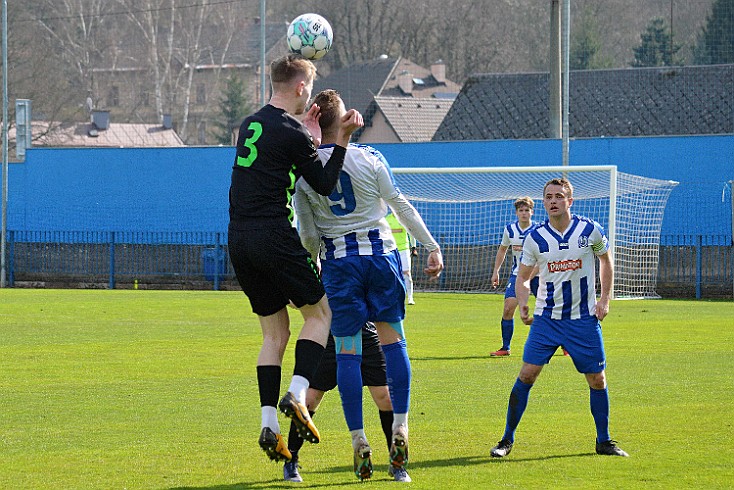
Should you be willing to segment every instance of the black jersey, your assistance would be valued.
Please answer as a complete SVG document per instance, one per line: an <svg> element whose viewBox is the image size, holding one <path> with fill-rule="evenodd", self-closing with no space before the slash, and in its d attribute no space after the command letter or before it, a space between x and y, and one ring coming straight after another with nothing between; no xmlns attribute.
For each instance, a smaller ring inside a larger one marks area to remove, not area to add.
<svg viewBox="0 0 734 490"><path fill-rule="evenodd" d="M236 155L233 167L229 197L230 227L237 229L245 229L255 227L292 226L294 214L291 200L297 179L303 177L319 194L328 195L334 189L344 160L345 150L338 145L327 164L322 164L308 131L300 122L285 111L268 104L244 120L240 128L236 148Z"/></svg>

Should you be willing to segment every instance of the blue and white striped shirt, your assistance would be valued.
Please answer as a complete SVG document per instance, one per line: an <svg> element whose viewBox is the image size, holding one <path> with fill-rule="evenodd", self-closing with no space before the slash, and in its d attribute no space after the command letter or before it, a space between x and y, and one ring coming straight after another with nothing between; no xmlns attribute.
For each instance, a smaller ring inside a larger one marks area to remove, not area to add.
<svg viewBox="0 0 734 490"><path fill-rule="evenodd" d="M438 249L438 245L418 213L396 186L386 160L380 152L366 145L350 144L345 157L344 165L335 189L329 196L318 195L302 178L296 184L295 204L297 211L301 236L307 250L315 257L317 251L321 260L329 260L358 255L385 255L396 249L396 243L386 217L389 205L415 238L422 242L428 250ZM324 145L317 150L323 161L327 161L334 145Z"/></svg>
<svg viewBox="0 0 734 490"><path fill-rule="evenodd" d="M595 315L596 298L595 255L604 255L609 249L609 244L603 228L596 221L573 214L569 227L563 232L556 231L547 220L535 228L526 238L524 242L521 263L527 266L539 266L539 285L534 314L554 319L575 319L588 318Z"/></svg>
<svg viewBox="0 0 734 490"><path fill-rule="evenodd" d="M511 249L513 261L511 275L516 276L518 271L520 259L522 254L524 238L539 224L536 222L531 222L527 229L521 229L518 219L515 222L507 224L504 230L501 245Z"/></svg>

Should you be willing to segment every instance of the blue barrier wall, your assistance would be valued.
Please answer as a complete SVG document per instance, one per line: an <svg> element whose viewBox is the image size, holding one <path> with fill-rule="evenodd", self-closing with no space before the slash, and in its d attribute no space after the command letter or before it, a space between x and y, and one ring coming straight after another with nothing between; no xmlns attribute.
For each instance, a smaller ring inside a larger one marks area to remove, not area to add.
<svg viewBox="0 0 734 490"><path fill-rule="evenodd" d="M232 147L188 147L184 148L102 149L60 149L34 148L27 150L27 162L10 164L9 184L8 228L13 230L192 231L225 231L227 226L227 198L234 151ZM731 191L725 184L734 179L734 135L716 136L581 139L570 141L570 160L573 165L616 165L620 171L644 176L682 182L671 194L663 225L663 234L725 235L731 244ZM409 144L375 144L394 167L485 166L529 166L561 164L561 142L557 140L517 141L436 142Z"/></svg>

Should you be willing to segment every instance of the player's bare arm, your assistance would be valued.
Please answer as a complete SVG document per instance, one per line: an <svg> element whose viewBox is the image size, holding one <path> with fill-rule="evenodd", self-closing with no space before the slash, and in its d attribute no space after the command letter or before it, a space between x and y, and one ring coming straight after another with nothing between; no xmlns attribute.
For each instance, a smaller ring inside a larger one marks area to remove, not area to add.
<svg viewBox="0 0 734 490"><path fill-rule="evenodd" d="M532 313L528 305L528 301L530 292L530 281L534 269L536 269L536 266L529 266L521 263L519 266L517 278L515 286L515 291L522 321L527 325L531 325L533 321Z"/></svg>
<svg viewBox="0 0 734 490"><path fill-rule="evenodd" d="M498 287L499 283L499 272L504 261L509 248L508 246L500 245L498 249L496 257L493 271L491 279L493 287Z"/></svg>
<svg viewBox="0 0 734 490"><path fill-rule="evenodd" d="M613 276L613 265L611 256L609 252L606 252L605 254L598 256L600 262L599 265L599 271L601 291L600 297L596 304L596 315L598 320L601 321L606 317L609 311L609 304L612 292Z"/></svg>

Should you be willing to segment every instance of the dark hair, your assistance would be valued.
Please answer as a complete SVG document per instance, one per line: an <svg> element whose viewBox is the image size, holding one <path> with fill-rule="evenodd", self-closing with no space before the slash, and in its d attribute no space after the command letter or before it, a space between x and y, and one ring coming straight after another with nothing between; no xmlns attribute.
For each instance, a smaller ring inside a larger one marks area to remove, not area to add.
<svg viewBox="0 0 734 490"><path fill-rule="evenodd" d="M314 97L313 103L319 106L320 110L319 124L322 130L328 130L340 116L340 104L341 100L340 95L336 90L330 89L322 91Z"/></svg>

